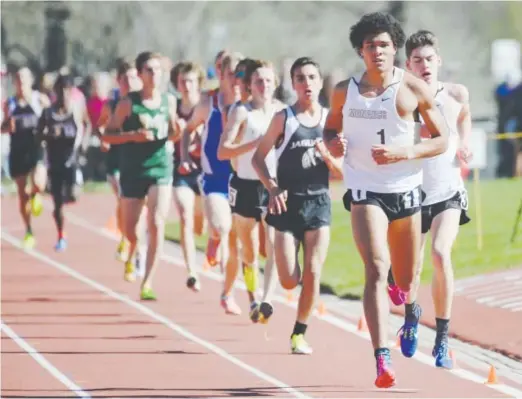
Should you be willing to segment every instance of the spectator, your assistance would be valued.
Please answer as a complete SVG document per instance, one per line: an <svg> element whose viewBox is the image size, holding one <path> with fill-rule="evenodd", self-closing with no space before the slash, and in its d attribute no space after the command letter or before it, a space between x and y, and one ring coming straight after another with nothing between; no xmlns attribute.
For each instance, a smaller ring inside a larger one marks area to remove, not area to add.
<svg viewBox="0 0 522 399"><path fill-rule="evenodd" d="M498 111L498 118L497 133L500 134L522 129L521 123L517 123L516 112L520 113L521 105L517 105L521 100L520 90L522 90L520 83L521 79L521 72L513 73L508 74L505 81L498 86L495 93L495 97ZM504 139L500 139L497 145L499 158L499 162L497 168L497 177L513 177L515 168L516 158L516 146L514 140ZM520 121L520 116L518 119Z"/></svg>

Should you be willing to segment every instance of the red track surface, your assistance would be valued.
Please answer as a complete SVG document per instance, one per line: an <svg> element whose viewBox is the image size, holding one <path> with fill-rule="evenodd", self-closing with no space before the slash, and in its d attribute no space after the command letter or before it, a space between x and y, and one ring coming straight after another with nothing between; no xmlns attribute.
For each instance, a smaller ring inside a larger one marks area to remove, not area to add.
<svg viewBox="0 0 522 399"><path fill-rule="evenodd" d="M308 338L315 351L311 357L289 355L289 337L295 317L295 310L276 303L275 313L268 327L252 325L246 315L239 317L226 316L219 306L220 283L204 277L202 291L196 294L186 289L184 269L162 261L154 283L160 300L155 303L138 302L139 285L124 282L122 264L114 260L115 243L92 230L67 222L69 249L58 255L52 249L55 242L54 226L48 210L33 223L38 242L34 252L25 253L11 243L13 236L17 241L23 236L14 197L2 200L2 231L9 234L2 234L2 321L58 370L91 397L159 398L242 397L262 396L277 397L294 397L298 395L313 397L506 397L506 395L479 382L473 382L413 359L405 359L395 350L392 357L399 382L394 389L385 391L374 389L375 368L370 341L314 317L310 324ZM7 335L2 334L2 397L77 397L74 393L34 360ZM94 195L82 197L78 205L69 209L96 228L101 228L114 209L111 197ZM238 299L246 312L246 294L237 289Z"/></svg>

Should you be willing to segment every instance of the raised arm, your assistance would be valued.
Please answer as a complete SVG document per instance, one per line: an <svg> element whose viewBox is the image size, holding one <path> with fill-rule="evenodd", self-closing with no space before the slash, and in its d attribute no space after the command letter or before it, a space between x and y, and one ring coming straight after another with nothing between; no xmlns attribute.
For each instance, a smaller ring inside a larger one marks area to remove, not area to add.
<svg viewBox="0 0 522 399"><path fill-rule="evenodd" d="M325 124L323 132L323 141L330 154L335 158L339 158L345 155L344 154L346 149L346 140L342 137L343 121L343 109L346 99L347 91L349 80L345 80L337 84L332 93L330 101L330 109Z"/></svg>
<svg viewBox="0 0 522 399"><path fill-rule="evenodd" d="M238 136L241 136L245 128L245 122L248 115L248 110L242 105L234 108L227 120L222 136L221 136L217 154L218 160L229 160L249 151L256 148L260 140L259 138L246 143L240 144L235 143Z"/></svg>

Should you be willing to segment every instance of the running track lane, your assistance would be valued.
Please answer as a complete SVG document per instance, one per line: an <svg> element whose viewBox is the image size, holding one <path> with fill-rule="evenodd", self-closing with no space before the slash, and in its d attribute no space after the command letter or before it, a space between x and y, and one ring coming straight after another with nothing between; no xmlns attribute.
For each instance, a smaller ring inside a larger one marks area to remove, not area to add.
<svg viewBox="0 0 522 399"><path fill-rule="evenodd" d="M285 306L278 306L269 326L252 326L246 316L234 317L224 315L218 304L220 284L204 278L202 293L196 294L186 289L183 269L162 261L156 276L156 287L160 300L156 303L137 303L138 286L124 282L122 278L122 265L113 260L114 242L70 223L67 230L70 241L69 251L60 255L53 252L54 234L39 235L37 250L26 254L13 246L21 235L20 231L2 235L2 291L3 321L45 357L59 370L93 397L203 397L274 396L359 397L500 397L505 395L480 383L474 383L412 359L405 359L397 351L392 352L399 381L396 388L386 391L378 391L372 386L375 375L371 346L368 341L314 318L310 324L308 336L315 349L314 355L309 357L292 356L288 354L289 337L296 311ZM10 366L17 378L4 375L2 397L17 395L39 397L59 396L59 392L51 391L56 384L43 382L30 393L22 389L35 384L19 384L27 373L24 365L13 360ZM19 224L16 212L8 211L16 208L13 199L3 200L2 232L8 232ZM102 209L90 206L74 209L86 219L94 223L103 211L108 216L113 208ZM35 221L35 233L47 230L53 223L47 212ZM237 296L246 311L246 295L238 290ZM64 387L62 393L72 397L72 393ZM285 391L285 385L293 387Z"/></svg>

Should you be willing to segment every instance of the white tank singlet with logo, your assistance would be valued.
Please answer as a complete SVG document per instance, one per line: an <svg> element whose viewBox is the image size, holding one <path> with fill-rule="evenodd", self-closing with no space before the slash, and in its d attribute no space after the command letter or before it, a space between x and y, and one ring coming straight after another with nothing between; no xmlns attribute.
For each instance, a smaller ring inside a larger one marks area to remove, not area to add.
<svg viewBox="0 0 522 399"><path fill-rule="evenodd" d="M404 69L394 68L394 76L392 82L381 95L371 98L363 97L359 91L359 84L362 74L352 78L349 82L346 99L343 109L343 134L348 143L343 168L344 181L346 189L371 191L377 193L398 193L410 191L422 184L422 162L418 160L401 161L394 164L378 165L373 158L371 150L374 145L411 146L418 140L418 136L415 122L402 119L397 111L396 99L404 74Z"/></svg>
<svg viewBox="0 0 522 399"><path fill-rule="evenodd" d="M274 104L271 112L265 113L252 109L251 104L246 105L248 112L243 136L241 140L241 144L250 142L266 134L268 128L274 114L277 109ZM252 157L256 150L257 149L253 149L236 157L236 163L237 168L236 173L239 178L249 180L259 180L259 177L252 165ZM275 176L276 170L276 159L274 150L272 150L268 153L265 161L271 176Z"/></svg>
<svg viewBox="0 0 522 399"><path fill-rule="evenodd" d="M427 158L423 160L423 178L422 189L426 196L422 205L430 205L444 201L452 197L459 191L464 188L464 184L461 175L460 165L457 155L457 151L460 140L457 129L457 120L462 107L448 92L448 90L441 83L435 97L435 101L445 118L449 131L448 146L447 150L443 153L431 158Z"/></svg>

